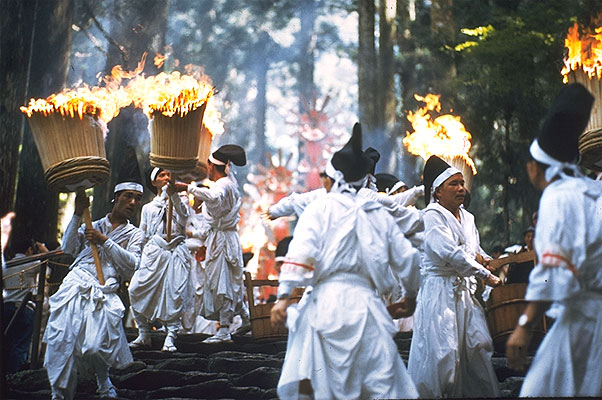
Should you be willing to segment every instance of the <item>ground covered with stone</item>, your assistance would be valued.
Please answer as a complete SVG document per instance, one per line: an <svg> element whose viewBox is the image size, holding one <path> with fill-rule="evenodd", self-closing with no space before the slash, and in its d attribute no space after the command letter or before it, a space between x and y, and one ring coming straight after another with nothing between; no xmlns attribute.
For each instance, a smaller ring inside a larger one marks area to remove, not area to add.
<svg viewBox="0 0 602 400"><path fill-rule="evenodd" d="M111 378L118 391L119 399L272 399L277 398L276 388L285 354L286 339L266 341L256 340L250 336L234 337L232 343L208 344L200 343L208 336L203 334L180 335L176 341L178 351L174 353L160 352L165 334L157 332L152 334L152 348L133 351L134 362L124 369L111 369ZM50 388L46 372L43 368L34 370L26 370L7 376L8 399L50 399ZM520 374L508 368L505 357L497 355L492 359L504 397L517 397L524 377ZM93 378L79 375L76 399L100 399L95 393L97 384ZM402 358L407 362L411 340L411 333L399 333L395 338ZM133 330L126 333L131 341L136 334Z"/></svg>

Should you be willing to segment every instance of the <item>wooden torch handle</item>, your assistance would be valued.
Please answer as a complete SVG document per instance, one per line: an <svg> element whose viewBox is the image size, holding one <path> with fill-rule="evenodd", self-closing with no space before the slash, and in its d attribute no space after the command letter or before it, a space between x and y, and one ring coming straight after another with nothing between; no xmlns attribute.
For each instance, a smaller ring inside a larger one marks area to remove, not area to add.
<svg viewBox="0 0 602 400"><path fill-rule="evenodd" d="M168 211L166 225L166 241L169 242L171 241L172 228L173 206L173 202L170 195L168 195ZM174 185L175 179L175 174L171 172L170 176L171 174L170 184Z"/></svg>
<svg viewBox="0 0 602 400"><path fill-rule="evenodd" d="M105 285L105 280L101 265L100 260L98 249L95 243L90 242L90 245L95 264L98 279L101 285ZM89 208L85 208L83 212L83 218L86 228L90 229L93 228Z"/></svg>

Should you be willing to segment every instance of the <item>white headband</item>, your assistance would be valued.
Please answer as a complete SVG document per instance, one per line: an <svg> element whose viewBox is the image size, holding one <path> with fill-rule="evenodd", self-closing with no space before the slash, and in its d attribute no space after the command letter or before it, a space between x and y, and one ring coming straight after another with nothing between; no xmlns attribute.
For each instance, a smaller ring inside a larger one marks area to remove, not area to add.
<svg viewBox="0 0 602 400"><path fill-rule="evenodd" d="M223 162L215 158L214 158L212 154L210 154L209 157L209 161L214 164L217 165L225 165L227 164Z"/></svg>
<svg viewBox="0 0 602 400"><path fill-rule="evenodd" d="M397 181L390 189L386 189L384 193L389 194L393 193L402 187L407 185L402 181Z"/></svg>
<svg viewBox="0 0 602 400"><path fill-rule="evenodd" d="M462 172L455 168L450 166L450 167L443 171L434 181L431 188L431 192L434 193L435 189L445 182L448 178L458 173Z"/></svg>
<svg viewBox="0 0 602 400"><path fill-rule="evenodd" d="M151 182L155 182L153 181L155 180L157 175L161 169L159 167L155 167L151 172L150 176Z"/></svg>
<svg viewBox="0 0 602 400"><path fill-rule="evenodd" d="M142 185L135 182L124 182L117 184L114 189L114 193L116 193L120 191L127 190L137 191L143 193L143 187Z"/></svg>
<svg viewBox="0 0 602 400"><path fill-rule="evenodd" d="M548 165L545 174L545 179L549 182L553 180L557 176L566 177L568 176L562 171L566 169L573 171L575 177L579 177L583 175L576 164L577 160L574 162L562 162L554 158L545 152L540 146L536 138L530 146L530 153L535 160L547 165Z"/></svg>

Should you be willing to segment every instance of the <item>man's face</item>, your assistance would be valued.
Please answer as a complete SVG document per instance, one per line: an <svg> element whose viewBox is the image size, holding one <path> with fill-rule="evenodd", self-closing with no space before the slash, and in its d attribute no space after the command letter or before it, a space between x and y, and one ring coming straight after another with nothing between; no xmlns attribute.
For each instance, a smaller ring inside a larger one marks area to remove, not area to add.
<svg viewBox="0 0 602 400"><path fill-rule="evenodd" d="M207 161L208 170L208 174L207 176L209 180L214 181L216 180L216 170L215 166L211 161Z"/></svg>
<svg viewBox="0 0 602 400"><path fill-rule="evenodd" d="M457 173L449 178L435 190L437 196L441 205L447 208L455 209L460 207L460 206L464 201L466 192L465 190L463 177L461 173Z"/></svg>
<svg viewBox="0 0 602 400"><path fill-rule="evenodd" d="M321 172L323 173L320 173L320 178L322 185L327 191L328 193L331 190L334 182L333 181L325 172Z"/></svg>
<svg viewBox="0 0 602 400"><path fill-rule="evenodd" d="M137 191L130 190L126 190L121 192L115 200L113 207L112 213L118 216L124 217L128 219L132 219L139 207L142 199L142 193Z"/></svg>
<svg viewBox="0 0 602 400"><path fill-rule="evenodd" d="M533 247L534 231L527 231L524 236L524 240L527 248L532 251Z"/></svg>
<svg viewBox="0 0 602 400"><path fill-rule="evenodd" d="M161 170L157 175L152 183L155 188L157 188L157 191L160 192L162 187L164 187L170 180L170 173L165 170Z"/></svg>

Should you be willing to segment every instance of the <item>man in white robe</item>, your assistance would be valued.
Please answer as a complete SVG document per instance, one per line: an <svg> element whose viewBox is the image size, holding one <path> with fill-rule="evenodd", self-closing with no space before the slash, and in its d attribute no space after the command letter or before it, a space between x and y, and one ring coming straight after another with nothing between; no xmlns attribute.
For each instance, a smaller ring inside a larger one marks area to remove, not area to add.
<svg viewBox="0 0 602 400"><path fill-rule="evenodd" d="M405 237L389 213L378 203L357 195L357 188L366 184L369 160L361 150L361 131L357 123L351 140L345 147L334 155L326 173L335 178L333 188L328 195L311 203L300 217L279 277L278 301L272 310L271 318L274 325L286 324L289 330L287 350L278 387L278 396L283 399L302 398L410 398L418 396L393 340L395 328L380 295L389 290L394 283L393 273L409 289L404 304L408 314L413 313L415 295L419 285L418 254ZM306 293L298 305L291 305L287 300L294 288L313 285L312 292Z"/></svg>
<svg viewBox="0 0 602 400"><path fill-rule="evenodd" d="M130 283L129 292L133 314L139 329L139 336L129 344L133 349L151 345L150 333L152 321L159 321L167 327L167 334L161 351L176 352L175 340L181 324L180 319L189 299L189 279L191 256L185 242L186 225L189 214L189 208L182 200L176 191L175 185L169 183L171 176L169 172L159 168L153 168L149 174L152 185L159 194L149 203L142 207L140 229L144 232L146 242L139 267L134 274ZM169 198L173 205L171 231L171 238L167 242L167 223Z"/></svg>
<svg viewBox="0 0 602 400"><path fill-rule="evenodd" d="M201 313L207 319L220 321L220 328L216 334L208 338L203 342L208 343L228 342L232 339L229 330L235 314L241 314L244 323L250 324L247 308L244 302L244 289L243 276L244 268L240 240L237 230L237 224L240 218L241 198L236 178L230 168L232 164L243 167L246 163L246 157L243 149L236 145L224 145L210 155L208 166L208 176L214 183L211 188L203 187L198 187L193 184L179 188L186 189L199 200L203 201L202 214L210 228L207 234L205 268L207 279L204 289Z"/></svg>
<svg viewBox="0 0 602 400"><path fill-rule="evenodd" d="M97 393L104 397L117 398L117 393L109 377L109 367L122 367L133 361L122 323L125 308L117 293L120 282L130 278L139 262L144 238L143 232L127 221L134 216L141 201L143 189L141 184L134 182L122 182L115 186L114 204L111 213L94 223L92 229L86 229L82 224L82 213L89 205L88 197L78 193L75 203L75 213L64 234L62 249L76 258L59 289L49 300L50 314L43 341L47 343L44 365L48 372L53 399L73 399L77 384L77 373L92 369L96 375L98 386ZM91 248L90 241L97 245L105 281L104 286L99 283Z"/></svg>
<svg viewBox="0 0 602 400"><path fill-rule="evenodd" d="M436 156L431 156L425 165L424 174L427 207L424 211L424 254L422 262L422 282L417 301L418 305L414 317L413 337L408 364L408 370L421 396L430 398L445 397L496 397L500 395L497 378L492 365L493 344L482 307L474 297L476 286L475 275L491 286L499 285L499 279L486 269L487 262L481 261L484 265L477 261L489 258L481 248L473 216L462 207L465 194L464 181L460 171L452 167Z"/></svg>
<svg viewBox="0 0 602 400"><path fill-rule="evenodd" d="M529 277L529 283L525 297L529 302L507 342L508 366L524 370L533 322L541 319L547 309L555 321L537 351L519 394L525 397L602 397L602 279L602 183L583 176L576 164L579 157L577 139L587 125L594 98L581 84L571 84L563 88L552 106L539 135L531 145L530 152L533 159L527 163L527 170L531 183L543 193L540 200L535 237L535 247L539 260Z"/></svg>

